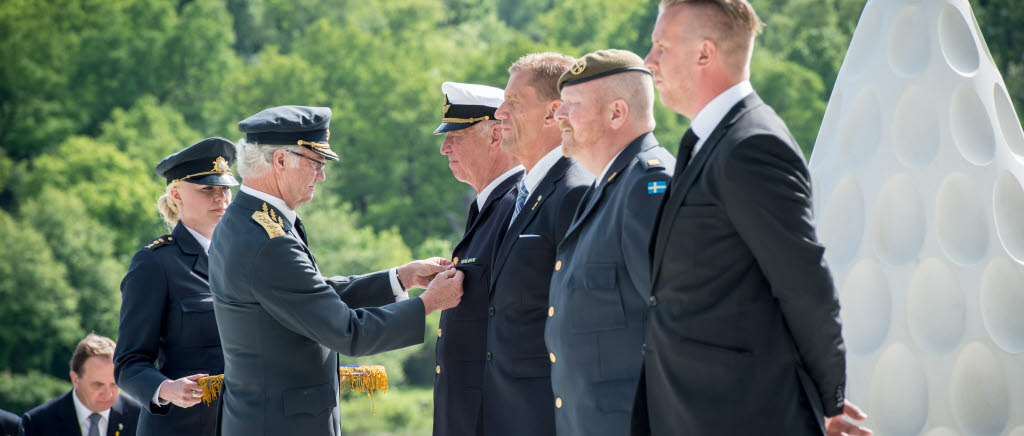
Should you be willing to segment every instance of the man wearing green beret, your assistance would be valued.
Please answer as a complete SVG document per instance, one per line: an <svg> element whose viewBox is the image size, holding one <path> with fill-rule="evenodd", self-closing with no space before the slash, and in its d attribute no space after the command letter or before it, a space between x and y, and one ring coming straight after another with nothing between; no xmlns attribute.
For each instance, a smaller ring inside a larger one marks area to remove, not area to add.
<svg viewBox="0 0 1024 436"><path fill-rule="evenodd" d="M623 435L628 434L633 395L640 371L644 316L650 291L649 240L676 161L651 133L655 126L653 112L654 90L650 71L644 68L642 58L625 50L600 50L580 58L558 81L563 103L555 115L561 129L563 150L598 178L588 190L572 224L558 248L557 257L563 264L552 276L545 339L552 364L552 387L562 406L554 411L558 435Z"/></svg>

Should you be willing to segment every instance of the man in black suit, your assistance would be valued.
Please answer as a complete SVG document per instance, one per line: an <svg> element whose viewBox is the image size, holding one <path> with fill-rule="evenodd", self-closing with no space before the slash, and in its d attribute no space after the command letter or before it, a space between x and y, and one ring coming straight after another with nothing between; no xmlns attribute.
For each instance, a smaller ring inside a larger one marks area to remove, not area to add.
<svg viewBox="0 0 1024 436"><path fill-rule="evenodd" d="M653 241L652 293L646 323L644 363L633 416L634 434L749 434L753 425L775 434L812 435L844 429L858 435L867 432L842 419L830 419L844 414L859 419L863 415L845 400L845 349L841 333L838 298L812 222L811 181L801 152L782 120L754 92L748 80L754 38L761 25L752 7L744 0L663 0L652 36L653 46L646 60L664 105L693 120L680 145L676 167Z"/></svg>
<svg viewBox="0 0 1024 436"><path fill-rule="evenodd" d="M501 123L493 119L495 110L503 102L503 90L488 86L445 82L442 86L446 101L442 123L433 133L446 135L440 150L448 159L450 168L456 179L471 185L477 195L470 207L463 238L454 249L452 261L464 274L462 300L456 307L442 311L437 335L434 398L433 435L476 435L480 430L481 395L488 315L489 266L500 228L516 197L516 188L522 177L522 169L515 157L501 150Z"/></svg>
<svg viewBox="0 0 1024 436"><path fill-rule="evenodd" d="M20 418L16 415L7 411L0 409L0 436L16 436L20 434L20 430L21 422Z"/></svg>
<svg viewBox="0 0 1024 436"><path fill-rule="evenodd" d="M640 372L644 317L650 290L649 240L676 160L656 140L651 132L655 125L653 113L654 91L650 74L637 54L622 50L603 50L581 57L559 81L563 103L555 115L563 130L562 149L598 178L588 191L573 223L556 251L563 267L552 276L545 338L551 359L553 391L563 404L554 412L558 435L627 435L634 392Z"/></svg>
<svg viewBox="0 0 1024 436"><path fill-rule="evenodd" d="M554 408L560 403L552 394L550 379L550 364L543 338L544 325L547 318L549 285L552 272L561 268L554 255L557 245L567 231L582 196L594 178L572 159L563 156L560 145L561 135L554 115L561 103L557 88L558 78L572 65L573 59L561 54L541 53L524 56L512 65L503 103L495 113L502 122L502 148L518 158L527 172L517 189L516 203L505 219L499 233L500 243L492 261L483 393L483 434L488 435L526 435L541 436L554 434Z"/></svg>
<svg viewBox="0 0 1024 436"><path fill-rule="evenodd" d="M119 390L114 380L113 356L116 345L111 339L93 334L89 335L79 342L72 356L70 374L73 390L27 412L21 420L25 436L134 436L142 407L139 403L127 396L119 396Z"/></svg>

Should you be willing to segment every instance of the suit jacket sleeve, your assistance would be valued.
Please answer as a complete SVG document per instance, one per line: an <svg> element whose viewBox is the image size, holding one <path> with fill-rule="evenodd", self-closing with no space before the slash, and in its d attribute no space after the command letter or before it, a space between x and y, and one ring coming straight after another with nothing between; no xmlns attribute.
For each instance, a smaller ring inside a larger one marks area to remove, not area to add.
<svg viewBox="0 0 1024 436"><path fill-rule="evenodd" d="M724 208L740 237L744 240L770 284L771 291L778 302L802 362L816 385L827 416L839 415L845 383L845 349L841 333L838 297L829 271L823 257L824 247L817 242L813 223L809 174L798 151L775 136L762 135L749 137L730 150L715 176Z"/></svg>
<svg viewBox="0 0 1024 436"><path fill-rule="evenodd" d="M151 400L160 384L167 379L155 366L158 357L161 332L168 290L167 278L163 267L153 252L147 249L141 249L135 255L130 265L129 270L121 284L122 299L118 337L114 360L115 368L114 375L118 386L147 405L151 413L166 414L170 409L170 404L163 406L154 405Z"/></svg>
<svg viewBox="0 0 1024 436"><path fill-rule="evenodd" d="M263 308L283 326L338 352L350 356L370 355L424 342L425 308L419 298L397 302L378 308L352 309L341 300L337 291L322 278L309 258L296 241L290 238L279 237L268 240L254 258L251 288ZM380 286L390 294L390 288L384 280ZM361 286L361 280L354 280L348 287ZM367 277L366 286L375 283ZM348 292L357 292L355 287Z"/></svg>
<svg viewBox="0 0 1024 436"><path fill-rule="evenodd" d="M625 206L621 211L623 225L620 234L623 259L631 281L636 290L651 290L651 260L650 256L651 240L651 235L661 209L661 203L665 200L666 194L647 194L647 187L649 182L662 181L668 184L671 177L664 172L649 172L632 186L626 186L622 188L637 192L629 192L626 198Z"/></svg>
<svg viewBox="0 0 1024 436"><path fill-rule="evenodd" d="M369 274L348 276L336 276L325 279L326 283L332 287L345 304L352 308L377 307L386 305L395 302L395 296L391 287L389 271L387 270Z"/></svg>

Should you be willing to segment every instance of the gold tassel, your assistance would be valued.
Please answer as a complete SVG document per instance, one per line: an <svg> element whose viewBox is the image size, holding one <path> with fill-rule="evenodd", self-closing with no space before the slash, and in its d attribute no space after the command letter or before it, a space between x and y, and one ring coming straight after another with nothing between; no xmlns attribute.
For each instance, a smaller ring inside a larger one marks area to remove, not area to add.
<svg viewBox="0 0 1024 436"><path fill-rule="evenodd" d="M208 405L218 397L221 391L223 384L224 374L219 375L204 377L197 380L197 382L202 388L202 400L204 404Z"/></svg>
<svg viewBox="0 0 1024 436"><path fill-rule="evenodd" d="M386 392L389 388L385 367L378 365L369 365L367 366L343 366L339 367L339 374L343 391L353 390L365 393L371 398L371 402L373 414L375 415L374 391Z"/></svg>

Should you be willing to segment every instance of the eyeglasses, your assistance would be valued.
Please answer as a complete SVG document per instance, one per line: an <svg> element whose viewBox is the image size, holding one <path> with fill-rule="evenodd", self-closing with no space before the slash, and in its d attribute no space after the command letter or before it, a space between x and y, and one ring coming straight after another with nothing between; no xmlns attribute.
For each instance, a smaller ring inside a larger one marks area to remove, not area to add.
<svg viewBox="0 0 1024 436"><path fill-rule="evenodd" d="M326 161L323 161L311 158L301 153L296 152L289 150L284 150L289 153L300 157L309 161L314 162L314 169L317 171L323 171L326 165Z"/></svg>

